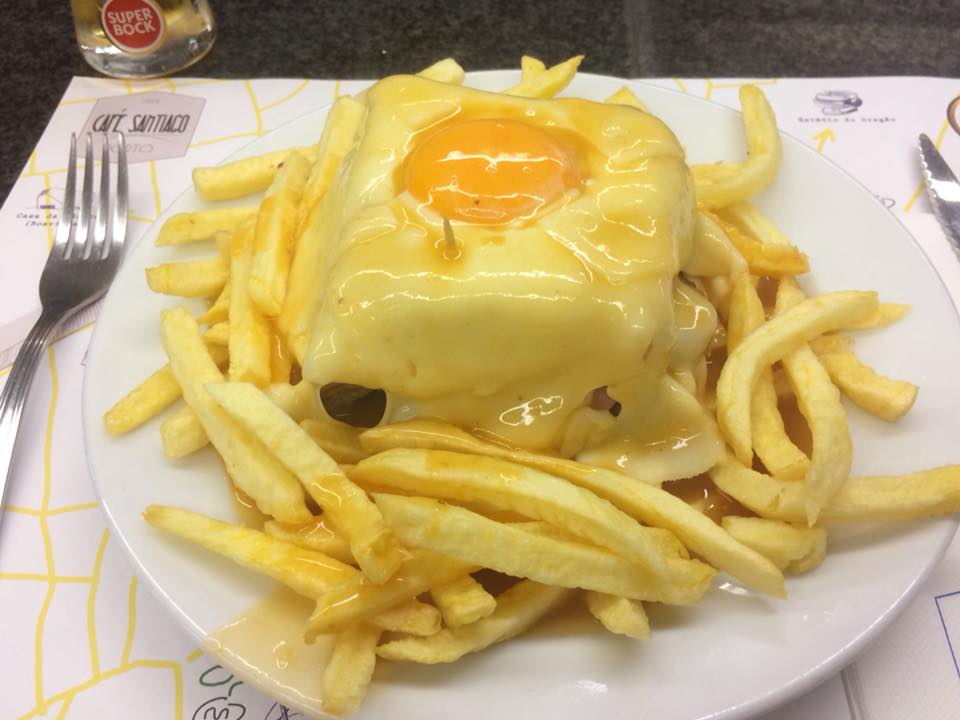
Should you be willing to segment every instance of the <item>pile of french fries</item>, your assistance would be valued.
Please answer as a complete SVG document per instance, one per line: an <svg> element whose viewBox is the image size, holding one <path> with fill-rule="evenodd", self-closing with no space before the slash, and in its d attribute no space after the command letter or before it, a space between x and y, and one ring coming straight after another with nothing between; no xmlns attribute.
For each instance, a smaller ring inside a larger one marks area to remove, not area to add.
<svg viewBox="0 0 960 720"><path fill-rule="evenodd" d="M172 507L151 506L143 513L148 522L278 581L316 603L304 634L336 634L331 659L322 672L323 708L336 716L353 712L366 692L377 659L423 663L451 662L522 633L550 611L579 595L589 613L608 631L643 640L651 631L643 603L695 604L708 590L717 571L725 573L749 589L784 598L784 575L816 568L826 554L826 522L916 518L960 510L960 466L949 466L896 477L851 477L852 447L841 395L880 418L893 422L911 409L917 386L881 376L854 355L849 331L886 326L907 312L904 306L880 303L873 292L837 292L807 298L795 278L809 269L807 258L749 201L777 176L781 143L773 113L760 89L748 85L740 92L749 156L741 162L692 166L701 222L726 238L742 260L725 276L687 278L707 293L723 320L726 342L714 351L720 375L696 390L700 401L716 416L729 452L704 481L742 506L738 513L714 519L663 487L573 460L495 445L458 428L423 419L359 430L328 417L314 387L299 379L313 270L322 251L315 241L322 198L361 124L363 97L338 99L317 144L194 171L195 190L207 201L224 201L266 191L259 203L175 215L160 229L157 244L210 243L211 258L148 268L149 288L168 295L209 300L199 317L180 306L162 313L160 334L169 362L122 398L104 416L108 433L130 432L183 398L159 425L166 456L176 460L212 444L236 487L251 498L265 518L261 528L231 524ZM523 58L521 83L504 92L527 97L551 97L571 82L581 58L577 57L549 68L534 58ZM439 82L462 83L463 70L449 58L420 73ZM497 594L475 576L483 568L516 581ZM795 402L807 430L799 435L783 417L782 407ZM626 87L607 101L644 107Z"/></svg>

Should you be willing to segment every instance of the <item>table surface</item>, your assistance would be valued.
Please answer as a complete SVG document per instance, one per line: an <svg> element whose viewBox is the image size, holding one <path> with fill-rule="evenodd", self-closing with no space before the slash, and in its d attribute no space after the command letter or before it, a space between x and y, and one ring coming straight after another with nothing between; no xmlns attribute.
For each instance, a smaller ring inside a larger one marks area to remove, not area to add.
<svg viewBox="0 0 960 720"><path fill-rule="evenodd" d="M218 25L218 40L208 57L187 71L190 75L214 77L299 77L366 78L418 69L442 57L454 56L469 70L515 67L521 54L530 53L552 62L576 53L586 53L583 70L628 77L681 76L765 76L952 75L960 65L960 46L956 34L958 12L955 0L916 0L910 3L798 0L759 0L750 3L722 0L711 2L641 0L559 1L473 0L452 3L441 0L340 0L334 2L211 0ZM72 19L67 0L19 0L0 7L0 27L4 27L0 96L7 111L0 126L0 199L5 198L72 75L95 75L83 60L74 41Z"/></svg>

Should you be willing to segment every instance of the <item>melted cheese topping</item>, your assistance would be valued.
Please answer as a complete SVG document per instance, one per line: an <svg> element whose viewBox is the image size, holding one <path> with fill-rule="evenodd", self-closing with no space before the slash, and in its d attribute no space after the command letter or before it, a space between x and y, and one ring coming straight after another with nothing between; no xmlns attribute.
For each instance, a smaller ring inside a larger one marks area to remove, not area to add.
<svg viewBox="0 0 960 720"><path fill-rule="evenodd" d="M303 376L318 386L337 381L384 389L390 399L385 421L433 416L528 449L596 451L600 463L625 468L623 438L655 416L664 427L683 426L687 437L716 434L702 410L697 420L688 401L661 385L668 368L687 369L698 361L714 332L715 314L707 301L677 282L677 274L691 254L694 219L692 184L681 147L663 122L635 108L573 99L539 100L492 94L401 75L380 81L366 93L366 122L327 197L319 231L326 256L317 271L316 318ZM608 427L585 432L577 418L595 387L619 388L625 411ZM444 218L451 221L456 248L453 254L443 231ZM643 455L649 442L632 451Z"/></svg>

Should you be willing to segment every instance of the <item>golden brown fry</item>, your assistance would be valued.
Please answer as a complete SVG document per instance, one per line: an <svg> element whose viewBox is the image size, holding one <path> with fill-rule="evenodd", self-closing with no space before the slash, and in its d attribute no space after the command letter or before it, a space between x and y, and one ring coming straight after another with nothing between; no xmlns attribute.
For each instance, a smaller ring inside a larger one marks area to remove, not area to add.
<svg viewBox="0 0 960 720"><path fill-rule="evenodd" d="M144 512L144 519L152 525L194 542L243 566L268 576L286 585L299 594L316 600L332 588L357 574L355 569L323 554L296 546L251 528L230 524L182 509L151 504Z"/></svg>
<svg viewBox="0 0 960 720"><path fill-rule="evenodd" d="M710 208L726 206L749 199L764 190L773 180L778 170L782 153L781 140L774 113L762 91L754 85L744 85L739 94L748 149L747 159L739 162L704 165L693 165L691 169L694 178L698 203Z"/></svg>
<svg viewBox="0 0 960 720"><path fill-rule="evenodd" d="M193 170L192 177L196 192L203 199L209 201L218 201L234 199L266 190L271 183L278 169L291 150L285 149L235 161L214 167L198 167ZM312 161L316 156L317 150L316 146L294 148L308 157Z"/></svg>
<svg viewBox="0 0 960 720"><path fill-rule="evenodd" d="M232 291L232 284L229 278L228 278L222 290L213 303L206 311L197 318L199 323L207 325L212 325L228 321L229 317L229 304Z"/></svg>
<svg viewBox="0 0 960 720"><path fill-rule="evenodd" d="M750 272L755 275L772 277L791 276L809 272L809 262L805 254L792 245L781 245L765 242L744 232L718 215L714 215L713 219L720 225L729 240L746 261Z"/></svg>
<svg viewBox="0 0 960 720"><path fill-rule="evenodd" d="M257 217L247 288L249 295L262 314L273 317L280 313L284 301L291 258L291 249L297 221L297 211L311 166L305 156L293 150L283 162L261 203Z"/></svg>
<svg viewBox="0 0 960 720"><path fill-rule="evenodd" d="M571 595L571 591L561 588L551 587L530 581L521 581L498 596L496 612L478 622L453 629L445 629L428 638L403 638L385 643L377 648L377 654L384 659L431 664L453 662L469 653L476 652L520 634L549 612L563 603Z"/></svg>
<svg viewBox="0 0 960 720"><path fill-rule="evenodd" d="M820 564L825 556L827 543L827 533L823 527L804 527L765 518L728 516L721 519L722 527L735 538L768 558L782 571L792 574L800 574L811 570Z"/></svg>
<svg viewBox="0 0 960 720"><path fill-rule="evenodd" d="M478 457L445 451L396 449L375 455L360 462L349 473L358 483L468 502L480 502L500 510L514 511L531 518L544 520L560 526L590 542L606 547L648 568L653 575L664 578L671 576L663 550L651 532L611 504L588 491L534 469L490 457Z"/></svg>
<svg viewBox="0 0 960 720"><path fill-rule="evenodd" d="M229 341L229 323L225 321L212 325L203 332L203 338L210 348L217 347L222 348L223 358L225 362L227 358L227 348ZM222 363L218 362L218 365Z"/></svg>
<svg viewBox="0 0 960 720"><path fill-rule="evenodd" d="M396 632L425 637L437 633L441 628L441 614L437 608L414 598L411 598L383 611L369 619L368 622L385 631Z"/></svg>
<svg viewBox="0 0 960 720"><path fill-rule="evenodd" d="M334 529L321 517L317 517L305 523L289 524L269 519L264 525L263 531L273 537L286 541L307 549L316 551L340 561L349 564L355 564L348 541L341 533Z"/></svg>
<svg viewBox="0 0 960 720"><path fill-rule="evenodd" d="M293 357L286 345L284 338L271 326L270 345L270 373L271 383L276 384L289 384L293 367Z"/></svg>
<svg viewBox="0 0 960 720"><path fill-rule="evenodd" d="M166 220L160 230L155 242L157 246L177 245L211 240L218 232L234 230L241 222L255 215L257 211L257 206L246 206L242 207L215 208L176 214Z"/></svg>
<svg viewBox="0 0 960 720"><path fill-rule="evenodd" d="M440 585L431 589L430 594L432 599L439 610L447 627L453 628L473 623L491 614L497 607L496 599L488 592L471 575L467 575L462 578Z"/></svg>
<svg viewBox="0 0 960 720"><path fill-rule="evenodd" d="M153 292L188 298L214 296L221 292L228 279L228 267L224 259L218 256L208 259L195 261L166 263L145 269L148 286Z"/></svg>
<svg viewBox="0 0 960 720"><path fill-rule="evenodd" d="M877 329L885 327L895 322L905 316L911 309L911 305L891 303L881 303L872 313L858 321L850 323L841 328L843 330L856 330Z"/></svg>
<svg viewBox="0 0 960 720"><path fill-rule="evenodd" d="M634 518L649 525L670 530L689 548L715 567L734 576L752 588L779 597L784 596L782 575L767 559L734 540L711 520L682 500L659 488L644 484L622 474L568 460L521 451L513 451L481 440L455 427L432 421L412 421L369 429L361 435L361 443L370 450L399 446L441 449L504 458L559 476L608 500Z"/></svg>
<svg viewBox="0 0 960 720"><path fill-rule="evenodd" d="M104 416L104 422L107 432L113 436L129 432L160 413L181 397L181 390L168 364L155 372L113 405ZM211 357L218 366L224 365L227 358L226 348L208 345Z"/></svg>
<svg viewBox="0 0 960 720"><path fill-rule="evenodd" d="M429 499L375 493L375 498L389 524L406 545L436 552L471 565L486 567L516 577L524 577L553 586L590 589L626 597L683 605L695 603L706 590L714 574L713 569L698 561L675 557L669 563L674 573L672 579L660 580L645 568L597 547L529 531L520 526L496 522L466 509Z"/></svg>
<svg viewBox="0 0 960 720"><path fill-rule="evenodd" d="M806 502L808 522L811 526L816 522L819 512L849 475L852 464L852 443L845 410L841 402L839 392L815 354L807 344L803 344L783 357L781 361L797 401L798 406L810 429L812 440L811 462L804 479L807 496ZM794 280L785 278L780 282L776 302L776 314L781 315L803 302L806 297Z"/></svg>
<svg viewBox="0 0 960 720"><path fill-rule="evenodd" d="M196 415L188 405L184 405L164 419L160 425L160 433L165 456L170 459L178 459L196 452L209 444L209 438Z"/></svg>
<svg viewBox="0 0 960 720"><path fill-rule="evenodd" d="M477 569L452 559L424 551L413 551L393 576L383 585L374 584L357 572L356 578L349 579L320 598L309 620L305 636L308 642L312 642L318 634L339 630L357 622L363 621L404 601L411 599L435 586L472 572Z"/></svg>
<svg viewBox="0 0 960 720"><path fill-rule="evenodd" d="M369 624L360 623L339 632L334 641L332 654L322 676L322 702L324 711L337 716L348 716L357 709L365 696L372 677L376 661L376 648L380 638L381 630Z"/></svg>
<svg viewBox="0 0 960 720"><path fill-rule="evenodd" d="M305 522L312 517L305 504L303 490L297 481L260 443L226 414L205 390L204 386L223 382L223 377L203 343L198 325L188 311L181 307L163 312L161 316L161 337L174 375L183 392L184 399L197 416L210 440L223 459L229 474L236 484L254 500L261 511L279 520L290 522Z"/></svg>
<svg viewBox="0 0 960 720"><path fill-rule="evenodd" d="M564 89L572 80L584 56L578 55L551 67L527 80L523 80L518 84L503 91L504 94L525 97L548 98L554 96Z"/></svg>
<svg viewBox="0 0 960 720"><path fill-rule="evenodd" d="M363 491L351 482L336 463L286 414L253 385L232 382L211 384L205 389L219 405L239 425L266 446L285 467L296 476L310 495L322 508L335 527L349 539L352 554L366 575L377 583L384 583L401 563L402 556L378 509Z"/></svg>
<svg viewBox="0 0 960 720"><path fill-rule="evenodd" d="M354 464L372 454L361 446L359 429L327 417L325 413L320 412L316 418L302 420L301 426L320 447L339 463Z"/></svg>
<svg viewBox="0 0 960 720"><path fill-rule="evenodd" d="M545 64L537 58L532 56L525 55L521 57L521 81L529 81L541 74L546 70Z"/></svg>
<svg viewBox="0 0 960 720"><path fill-rule="evenodd" d="M858 406L878 417L890 422L896 421L910 410L914 404L918 393L918 387L913 383L891 379L881 375L864 363L854 354L848 351L837 351L820 354L819 360L837 387Z"/></svg>
<svg viewBox="0 0 960 720"><path fill-rule="evenodd" d="M267 319L254 304L248 292L248 285L253 252L255 227L253 223L243 223L233 237L230 262L231 290L229 309L230 328L229 349L230 358L229 377L233 381L250 382L262 387L270 383L270 341L271 329Z"/></svg>
<svg viewBox="0 0 960 720"><path fill-rule="evenodd" d="M771 319L755 331L728 356L717 385L717 416L722 430L739 458L746 463L752 462L751 427L751 407L752 389L757 377L764 369L815 337L864 316L873 310L877 302L876 293L848 291L831 293L804 300L798 305Z"/></svg>
<svg viewBox="0 0 960 720"><path fill-rule="evenodd" d="M648 639L650 635L650 629L649 620L641 602L627 598L591 591L587 591L586 600L589 611L608 631L636 639Z"/></svg>
<svg viewBox="0 0 960 720"><path fill-rule="evenodd" d="M960 465L947 465L926 470L895 476L856 477L847 479L822 511L820 517L821 522L868 520L904 520L960 512ZM710 470L710 476L719 489L762 517L797 523L806 523L803 484L780 481L746 467L732 456Z"/></svg>
<svg viewBox="0 0 960 720"><path fill-rule="evenodd" d="M449 57L439 61L417 73L421 77L443 83L458 85L462 84L465 77L465 73L463 69L455 59Z"/></svg>

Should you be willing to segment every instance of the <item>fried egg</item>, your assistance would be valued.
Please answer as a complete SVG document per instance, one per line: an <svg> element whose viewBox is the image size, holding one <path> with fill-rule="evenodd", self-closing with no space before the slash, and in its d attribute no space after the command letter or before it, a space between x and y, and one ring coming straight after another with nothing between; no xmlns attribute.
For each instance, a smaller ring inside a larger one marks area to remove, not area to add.
<svg viewBox="0 0 960 720"><path fill-rule="evenodd" d="M439 418L519 447L579 456L640 475L657 472L665 453L698 453L693 471L709 468L723 450L713 425L680 379L700 362L717 326L714 309L694 288L678 279L694 243L695 201L682 147L664 123L637 108L578 99L532 99L490 93L409 76L382 79L365 93L365 120L327 195L319 226L324 255L317 269L312 332L303 365L304 378L319 386L340 382L384 390L388 401L384 422L419 417ZM616 416L591 402L602 387L621 412Z"/></svg>

